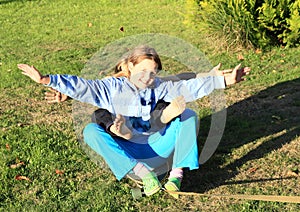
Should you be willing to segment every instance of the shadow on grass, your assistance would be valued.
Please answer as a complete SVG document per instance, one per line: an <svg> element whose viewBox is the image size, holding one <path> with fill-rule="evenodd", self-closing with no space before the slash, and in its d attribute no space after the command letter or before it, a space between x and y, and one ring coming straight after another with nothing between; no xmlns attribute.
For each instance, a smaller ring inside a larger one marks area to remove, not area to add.
<svg viewBox="0 0 300 212"><path fill-rule="evenodd" d="M263 158L264 156L273 151L279 149L284 145L290 143L298 135L300 135L300 118L299 114L300 108L300 78L280 83L261 91L257 94L234 104L227 109L227 119L225 131L221 142L217 150L210 160L199 169L195 171L187 172L183 184L182 191L192 191L201 193L219 186L229 184L228 182L237 175L242 165L252 160ZM252 149L241 157L226 165L224 163L224 157L229 157L236 148L255 142L260 139L264 139L264 142ZM201 120L201 124L209 124L211 117L206 117ZM200 127L200 135L202 142L206 132L202 132ZM280 179L262 179L257 181L268 181L281 180ZM236 184L248 183L253 181L242 182L237 180Z"/></svg>

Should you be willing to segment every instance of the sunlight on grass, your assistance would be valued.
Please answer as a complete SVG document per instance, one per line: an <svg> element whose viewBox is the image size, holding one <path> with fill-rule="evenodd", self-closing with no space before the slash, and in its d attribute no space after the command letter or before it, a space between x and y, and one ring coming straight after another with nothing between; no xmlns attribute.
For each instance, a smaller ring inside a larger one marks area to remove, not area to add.
<svg viewBox="0 0 300 212"><path fill-rule="evenodd" d="M182 196L179 200L175 200L163 191L135 202L130 195L130 189L134 184L127 179L118 182L107 167L100 167L91 160L80 146L75 133L72 117L72 101L50 105L44 101L45 87L34 84L17 70L17 63L26 63L33 64L45 74L58 73L79 74L87 61L102 47L109 43L124 37L144 33L162 33L183 39L204 51L214 66L221 61L224 69L233 67L239 63L252 68L252 73L244 83L226 89L227 107L227 118L226 127L221 143L212 158L197 171L186 172L182 191L192 191L211 194L257 194L280 195L300 195L300 174L299 141L300 127L299 109L300 89L300 67L299 60L300 48L288 49L274 48L269 53L251 49L224 51L212 51L214 45L218 45L222 41L210 40L195 29L188 28L183 24L185 11L185 1L166 0L162 1L86 1L80 0L28 1L6 0L0 2L0 79L0 164L0 211L46 211L50 210L69 211L270 211L300 211L299 204L225 199L206 197L192 197ZM209 131L211 118L211 110L208 97L195 102L200 120L199 142L203 145ZM169 58L162 58L168 73L187 71L186 67Z"/></svg>

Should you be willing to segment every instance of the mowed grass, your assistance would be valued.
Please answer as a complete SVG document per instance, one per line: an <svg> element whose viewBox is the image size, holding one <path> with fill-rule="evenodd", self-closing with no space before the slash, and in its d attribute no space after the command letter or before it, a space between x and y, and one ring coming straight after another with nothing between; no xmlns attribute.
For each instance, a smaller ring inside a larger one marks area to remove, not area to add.
<svg viewBox="0 0 300 212"><path fill-rule="evenodd" d="M77 140L72 119L72 100L61 104L47 104L43 99L45 87L35 84L20 73L16 66L19 62L33 64L44 73L56 73L79 74L88 60L101 48L114 41L129 36L144 33L162 33L183 39L205 52L213 65L222 62L224 68L230 68L239 63L252 67L252 72L247 81L225 90L227 102L227 119L225 131L216 153L198 170L185 173L182 190L210 194L286 195L291 196L299 195L300 147L300 120L299 116L300 102L300 66L299 62L300 48L287 49L274 47L269 53L256 50L224 51L211 51L213 45L218 45L215 40L203 39L208 37L184 25L185 1L64 1L12 1L0 1L0 99L0 162L0 211L201 211L300 211L299 204L258 201L252 201L207 197L183 196L177 201L163 192L136 201L131 198L130 189L133 184L127 179L118 182L107 167L99 166L90 159ZM199 138L199 147L203 145L210 127L211 112L208 97L198 101L201 124ZM167 59L163 62L167 70L178 67L175 61Z"/></svg>

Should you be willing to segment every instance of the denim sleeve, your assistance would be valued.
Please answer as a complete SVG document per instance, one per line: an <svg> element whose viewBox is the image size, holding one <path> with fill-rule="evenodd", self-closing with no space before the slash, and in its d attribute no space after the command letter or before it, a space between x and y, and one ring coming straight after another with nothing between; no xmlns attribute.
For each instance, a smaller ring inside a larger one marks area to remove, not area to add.
<svg viewBox="0 0 300 212"><path fill-rule="evenodd" d="M51 87L60 92L78 101L91 104L95 106L108 109L110 106L110 98L112 95L112 88L117 83L113 80L89 80L81 78L77 76L67 75L50 75L50 82L47 86Z"/></svg>
<svg viewBox="0 0 300 212"><path fill-rule="evenodd" d="M209 77L193 78L195 79L186 80L182 80L178 82L167 82L167 83L163 89L164 91L160 92L166 94L164 98L163 98L166 102L170 102L171 101L178 96L183 95L187 103L188 102L194 101L210 94L213 90L218 89L223 89L225 88L225 84L224 77L222 76L207 76Z"/></svg>

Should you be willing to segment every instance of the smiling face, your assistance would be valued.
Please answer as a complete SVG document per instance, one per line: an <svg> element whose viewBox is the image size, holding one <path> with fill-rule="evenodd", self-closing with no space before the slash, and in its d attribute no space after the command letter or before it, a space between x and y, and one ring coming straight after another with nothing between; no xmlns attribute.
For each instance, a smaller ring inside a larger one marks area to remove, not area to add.
<svg viewBox="0 0 300 212"><path fill-rule="evenodd" d="M150 86L154 81L155 77L157 73L157 66L156 62L150 59L145 59L140 62L134 65L132 64L134 63L129 63L130 76L129 78L130 82L134 84L135 85L137 89L144 89Z"/></svg>

